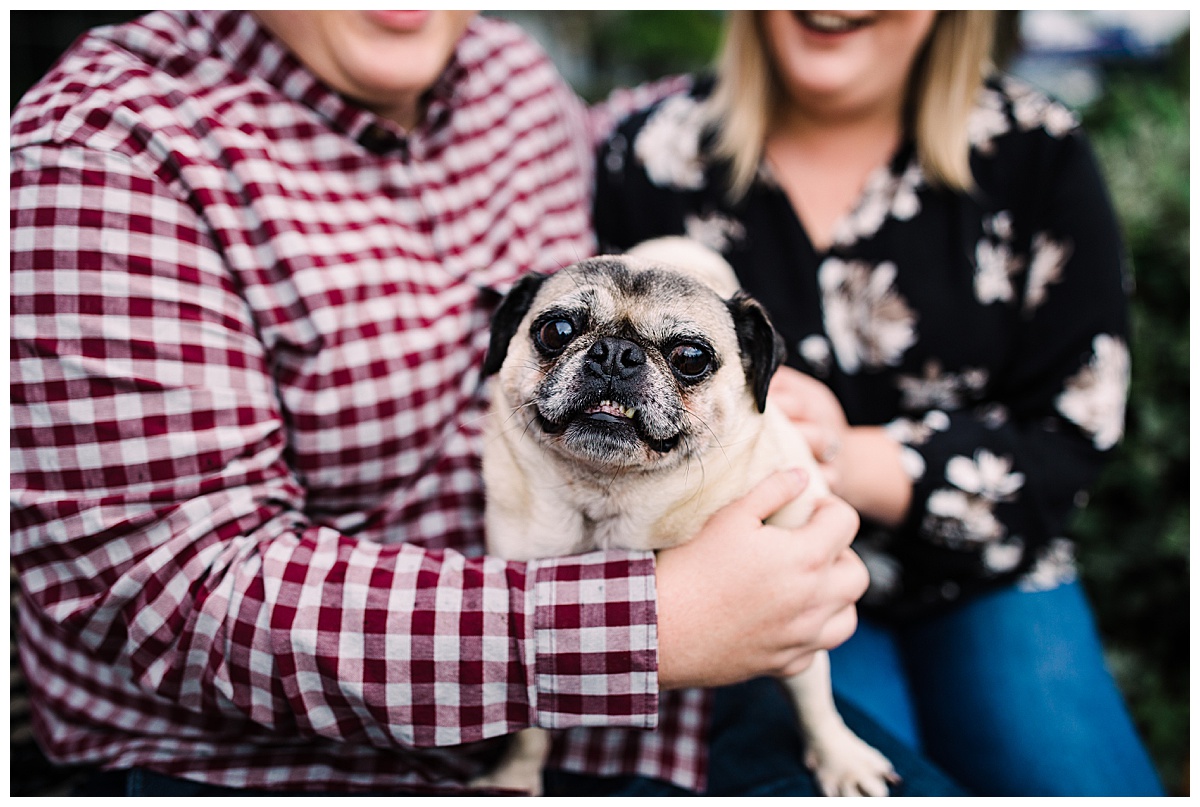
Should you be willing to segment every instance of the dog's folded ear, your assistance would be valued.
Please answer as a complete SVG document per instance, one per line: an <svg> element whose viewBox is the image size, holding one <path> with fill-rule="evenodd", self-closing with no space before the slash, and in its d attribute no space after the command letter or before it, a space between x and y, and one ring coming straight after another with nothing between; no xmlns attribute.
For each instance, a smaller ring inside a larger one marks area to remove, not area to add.
<svg viewBox="0 0 1200 807"><path fill-rule="evenodd" d="M767 393L771 379L778 368L785 360L787 354L785 342L773 326L765 309L758 301L740 291L727 301L727 306L733 318L744 369L759 412L764 412Z"/></svg>
<svg viewBox="0 0 1200 807"><path fill-rule="evenodd" d="M549 275L537 272L530 272L519 279L501 301L492 318L490 341L482 370L483 376L489 376L499 371L504 361L510 342L521 322L531 306L540 288Z"/></svg>

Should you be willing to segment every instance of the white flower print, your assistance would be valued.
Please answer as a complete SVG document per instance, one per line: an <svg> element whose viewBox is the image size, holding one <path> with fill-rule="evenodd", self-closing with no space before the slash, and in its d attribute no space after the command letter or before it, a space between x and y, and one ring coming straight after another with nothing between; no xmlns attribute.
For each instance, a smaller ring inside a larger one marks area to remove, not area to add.
<svg viewBox="0 0 1200 807"><path fill-rule="evenodd" d="M1006 536L1007 528L993 515L996 504L1011 500L1024 485L1024 474L1011 471L1012 461L980 448L972 458L961 456L952 457L946 467L946 480L957 489L942 488L935 491L928 497L922 530L932 538L952 548L998 542ZM1006 550L995 550L991 562L1002 565Z"/></svg>
<svg viewBox="0 0 1200 807"><path fill-rule="evenodd" d="M1014 297L1013 276L1020 271L1022 264L1021 260L1015 256L1007 243L994 243L985 238L976 245L976 257L975 292L979 301L985 305L995 302L1010 302Z"/></svg>
<svg viewBox="0 0 1200 807"><path fill-rule="evenodd" d="M926 362L921 376L899 375L896 382L901 394L901 407L909 411L923 411L935 408L955 410L962 408L965 399L978 397L986 387L988 376L986 369L967 368L961 373L943 372L939 361L932 359Z"/></svg>
<svg viewBox="0 0 1200 807"><path fill-rule="evenodd" d="M1010 571L1019 565L1024 556L1025 550L1024 542L1017 538L1010 538L1005 540L987 544L983 549L981 560L985 569L995 574L999 574Z"/></svg>
<svg viewBox="0 0 1200 807"><path fill-rule="evenodd" d="M927 500L927 514L922 527L926 532L952 548L968 545L976 545L1000 539L1004 534L1005 528L994 516L992 503L980 497L968 495L962 491L947 489L938 489Z"/></svg>
<svg viewBox="0 0 1200 807"><path fill-rule="evenodd" d="M1049 102L1043 111L1042 126L1052 137L1062 138L1080 125L1079 120L1071 110L1057 102Z"/></svg>
<svg viewBox="0 0 1200 807"><path fill-rule="evenodd" d="M725 252L732 243L742 240L745 236L745 229L741 222L715 211L702 217L694 214L686 215L684 221L685 232L688 237L701 243L718 252Z"/></svg>
<svg viewBox="0 0 1200 807"><path fill-rule="evenodd" d="M988 381L988 371L983 368L966 368L958 377L960 388L972 397L978 397L986 388Z"/></svg>
<svg viewBox="0 0 1200 807"><path fill-rule="evenodd" d="M1040 127L1053 137L1061 138L1077 127L1079 123L1078 118L1064 105L1051 99L1031 86L1007 76L1002 84L1012 100L1013 115L1019 126L1026 131Z"/></svg>
<svg viewBox="0 0 1200 807"><path fill-rule="evenodd" d="M920 421L904 418L898 418L884 425L885 432L898 442L907 445L921 445L927 442L934 433L945 431L949 428L950 420L947 414L939 410L928 411Z"/></svg>
<svg viewBox="0 0 1200 807"><path fill-rule="evenodd" d="M922 455L914 449L908 446L902 446L900 456L901 467L909 478L915 482L923 478L926 468L926 464Z"/></svg>
<svg viewBox="0 0 1200 807"><path fill-rule="evenodd" d="M851 243L861 236L873 234L878 231L886 217L889 205L886 196L886 188L892 178L889 171L885 167L878 169L870 175L864 187L862 196L853 210L838 221L833 233L833 243L844 246Z"/></svg>
<svg viewBox="0 0 1200 807"><path fill-rule="evenodd" d="M945 431L950 428L951 422L949 416L944 412L938 410L934 410L927 413L921 422L929 428L936 431Z"/></svg>
<svg viewBox="0 0 1200 807"><path fill-rule="evenodd" d="M1027 592L1048 591L1075 580L1077 576L1073 543L1066 538L1055 538L1039 551L1032 567L1018 582L1018 589Z"/></svg>
<svg viewBox="0 0 1200 807"><path fill-rule="evenodd" d="M1027 131L1041 127L1052 137L1061 138L1073 131L1080 123L1072 111L1061 103L1052 100L1026 83L1007 77L1001 83L1003 91L983 87L968 120L968 138L971 145L982 153L989 154L994 150L993 141L1013 128L1014 119L1018 128ZM1007 109L1009 102L1012 109L1011 120Z"/></svg>
<svg viewBox="0 0 1200 807"><path fill-rule="evenodd" d="M992 429L996 429L1000 428L1010 421L1010 417L1009 410L1002 404L993 402L985 405L976 410L976 416L985 427Z"/></svg>
<svg viewBox="0 0 1200 807"><path fill-rule="evenodd" d="M879 230L888 216L902 221L911 219L919 213L921 208L918 191L925 183L924 175L917 160L913 160L900 176L895 176L889 166L882 166L874 171L868 178L861 197L854 210L838 222L833 235L834 242L839 245L847 245L862 237L872 235Z"/></svg>
<svg viewBox="0 0 1200 807"><path fill-rule="evenodd" d="M1013 235L1013 221L1012 214L1008 211L999 211L983 220L983 230L998 240L1005 242L1011 242Z"/></svg>
<svg viewBox="0 0 1200 807"><path fill-rule="evenodd" d="M1009 131L1011 127L1005 108L1004 97L994 89L983 87L978 96L976 105L968 117L968 139L971 145L984 153L990 153L993 147L992 142L995 138Z"/></svg>
<svg viewBox="0 0 1200 807"><path fill-rule="evenodd" d="M998 456L985 449L979 449L975 454L973 459L962 456L953 457L948 462L946 468L946 477L949 482L961 490L994 502L1008 501L1020 490L1024 483L1024 474L1011 471L1012 459Z"/></svg>
<svg viewBox="0 0 1200 807"><path fill-rule="evenodd" d="M684 189L698 189L704 184L703 165L700 155L700 135L706 113L704 107L691 97L681 95L668 98L651 115L636 138L634 145L635 154L643 164L650 180L660 186Z"/></svg>
<svg viewBox="0 0 1200 807"><path fill-rule="evenodd" d="M1071 253L1071 245L1069 241L1055 241L1045 233L1039 233L1035 236L1032 246L1032 254L1025 303L1025 310L1030 313L1045 301L1048 286L1061 280L1065 265Z"/></svg>
<svg viewBox="0 0 1200 807"><path fill-rule="evenodd" d="M1065 389L1056 400L1056 407L1060 413L1090 436L1095 447L1102 451L1110 449L1118 443L1123 435L1127 392L1130 381L1130 362L1129 351L1123 340L1113 335L1099 334L1092 340L1093 355L1083 367L1067 381Z"/></svg>
<svg viewBox="0 0 1200 807"><path fill-rule="evenodd" d="M891 210L892 216L898 220L905 221L910 220L920 213L921 208L919 197L917 193L921 186L925 184L925 178L919 162L913 160L895 185Z"/></svg>
<svg viewBox="0 0 1200 807"><path fill-rule="evenodd" d="M829 341L825 337L818 335L811 335L801 340L798 345L798 351L800 355L818 375L827 376L830 370L831 352Z"/></svg>
<svg viewBox="0 0 1200 807"><path fill-rule="evenodd" d="M905 351L915 343L917 337L915 327L917 316L895 288L897 268L893 262L883 262L873 268L861 261L844 261L831 257L823 262L817 274L821 288L826 329L838 363L846 373L856 373L861 366L874 367L893 366L899 363Z"/></svg>

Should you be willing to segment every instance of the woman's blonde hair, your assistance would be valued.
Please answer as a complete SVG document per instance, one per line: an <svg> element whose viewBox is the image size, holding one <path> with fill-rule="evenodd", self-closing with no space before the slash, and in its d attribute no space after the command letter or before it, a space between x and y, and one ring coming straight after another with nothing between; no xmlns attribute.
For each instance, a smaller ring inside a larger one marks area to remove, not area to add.
<svg viewBox="0 0 1200 807"><path fill-rule="evenodd" d="M995 11L939 11L927 41L914 64L906 100L907 124L915 138L919 161L930 182L958 190L968 190L974 185L969 166L968 119L983 81L992 67L991 57L995 32ZM774 110L779 108L785 92L769 56L760 11L729 11L725 38L718 62L718 79L708 109L717 130L716 154L731 161L730 193L733 198L742 198L756 175Z"/></svg>

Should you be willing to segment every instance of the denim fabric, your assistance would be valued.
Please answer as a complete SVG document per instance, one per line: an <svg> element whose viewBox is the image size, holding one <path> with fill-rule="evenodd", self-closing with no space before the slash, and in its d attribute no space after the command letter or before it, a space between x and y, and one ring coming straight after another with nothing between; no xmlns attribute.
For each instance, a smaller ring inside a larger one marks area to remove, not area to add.
<svg viewBox="0 0 1200 807"><path fill-rule="evenodd" d="M802 745L792 705L780 683L770 679L759 679L719 690L716 696L710 750L709 784L705 796L819 796L814 780L802 763ZM890 736L851 704L839 701L838 706L847 725L888 757L904 780L892 790L892 795L935 796L966 795L963 790L906 746ZM608 779L555 772L546 773L547 795L673 796L690 794L666 783L635 777Z"/></svg>
<svg viewBox="0 0 1200 807"><path fill-rule="evenodd" d="M142 769L134 769L128 773L126 784L126 796L148 796L171 797L202 796L219 797L271 795L267 792L229 788L165 776L154 772Z"/></svg>
<svg viewBox="0 0 1200 807"><path fill-rule="evenodd" d="M831 653L834 688L840 696L860 707L887 731L921 751L978 796L1114 796L1163 795L1162 787L1105 663L1094 622L1080 583L1076 582L1043 592L1024 592L1011 588L976 598L943 615L898 628L886 628L862 619L854 637Z"/></svg>

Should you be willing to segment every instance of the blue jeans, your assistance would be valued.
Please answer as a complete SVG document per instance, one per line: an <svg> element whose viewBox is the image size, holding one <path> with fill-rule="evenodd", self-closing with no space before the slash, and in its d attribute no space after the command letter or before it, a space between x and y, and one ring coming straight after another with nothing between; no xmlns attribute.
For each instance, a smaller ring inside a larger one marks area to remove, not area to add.
<svg viewBox="0 0 1200 807"><path fill-rule="evenodd" d="M926 754L976 796L1114 796L1163 795L1162 787L1104 661L1101 645L1081 585L1077 582L1042 592L1023 592L1010 588L974 599L945 614L893 629L862 620L853 638L830 654L835 692L862 709L895 737Z"/></svg>
<svg viewBox="0 0 1200 807"><path fill-rule="evenodd" d="M791 700L779 682L771 679L757 679L716 691L710 746L709 781L705 796L820 796L815 781L802 762L802 744ZM839 700L838 709L849 728L888 757L903 781L891 790L893 796L963 796L967 793L926 760L888 734L853 705ZM546 775L546 795L685 796L694 794L666 783L641 777L602 778L549 771Z"/></svg>
<svg viewBox="0 0 1200 807"><path fill-rule="evenodd" d="M717 691L710 749L709 787L704 795L792 795L818 795L814 780L803 766L801 742L791 703L778 681L759 679ZM894 795L938 796L965 795L964 791L909 748L891 737L850 704L838 703L847 725L889 758L904 781L892 789ZM268 794L200 784L141 770L105 775L76 795L177 796L240 796ZM695 794L667 783L643 777L593 777L548 770L545 777L547 796L686 796Z"/></svg>

